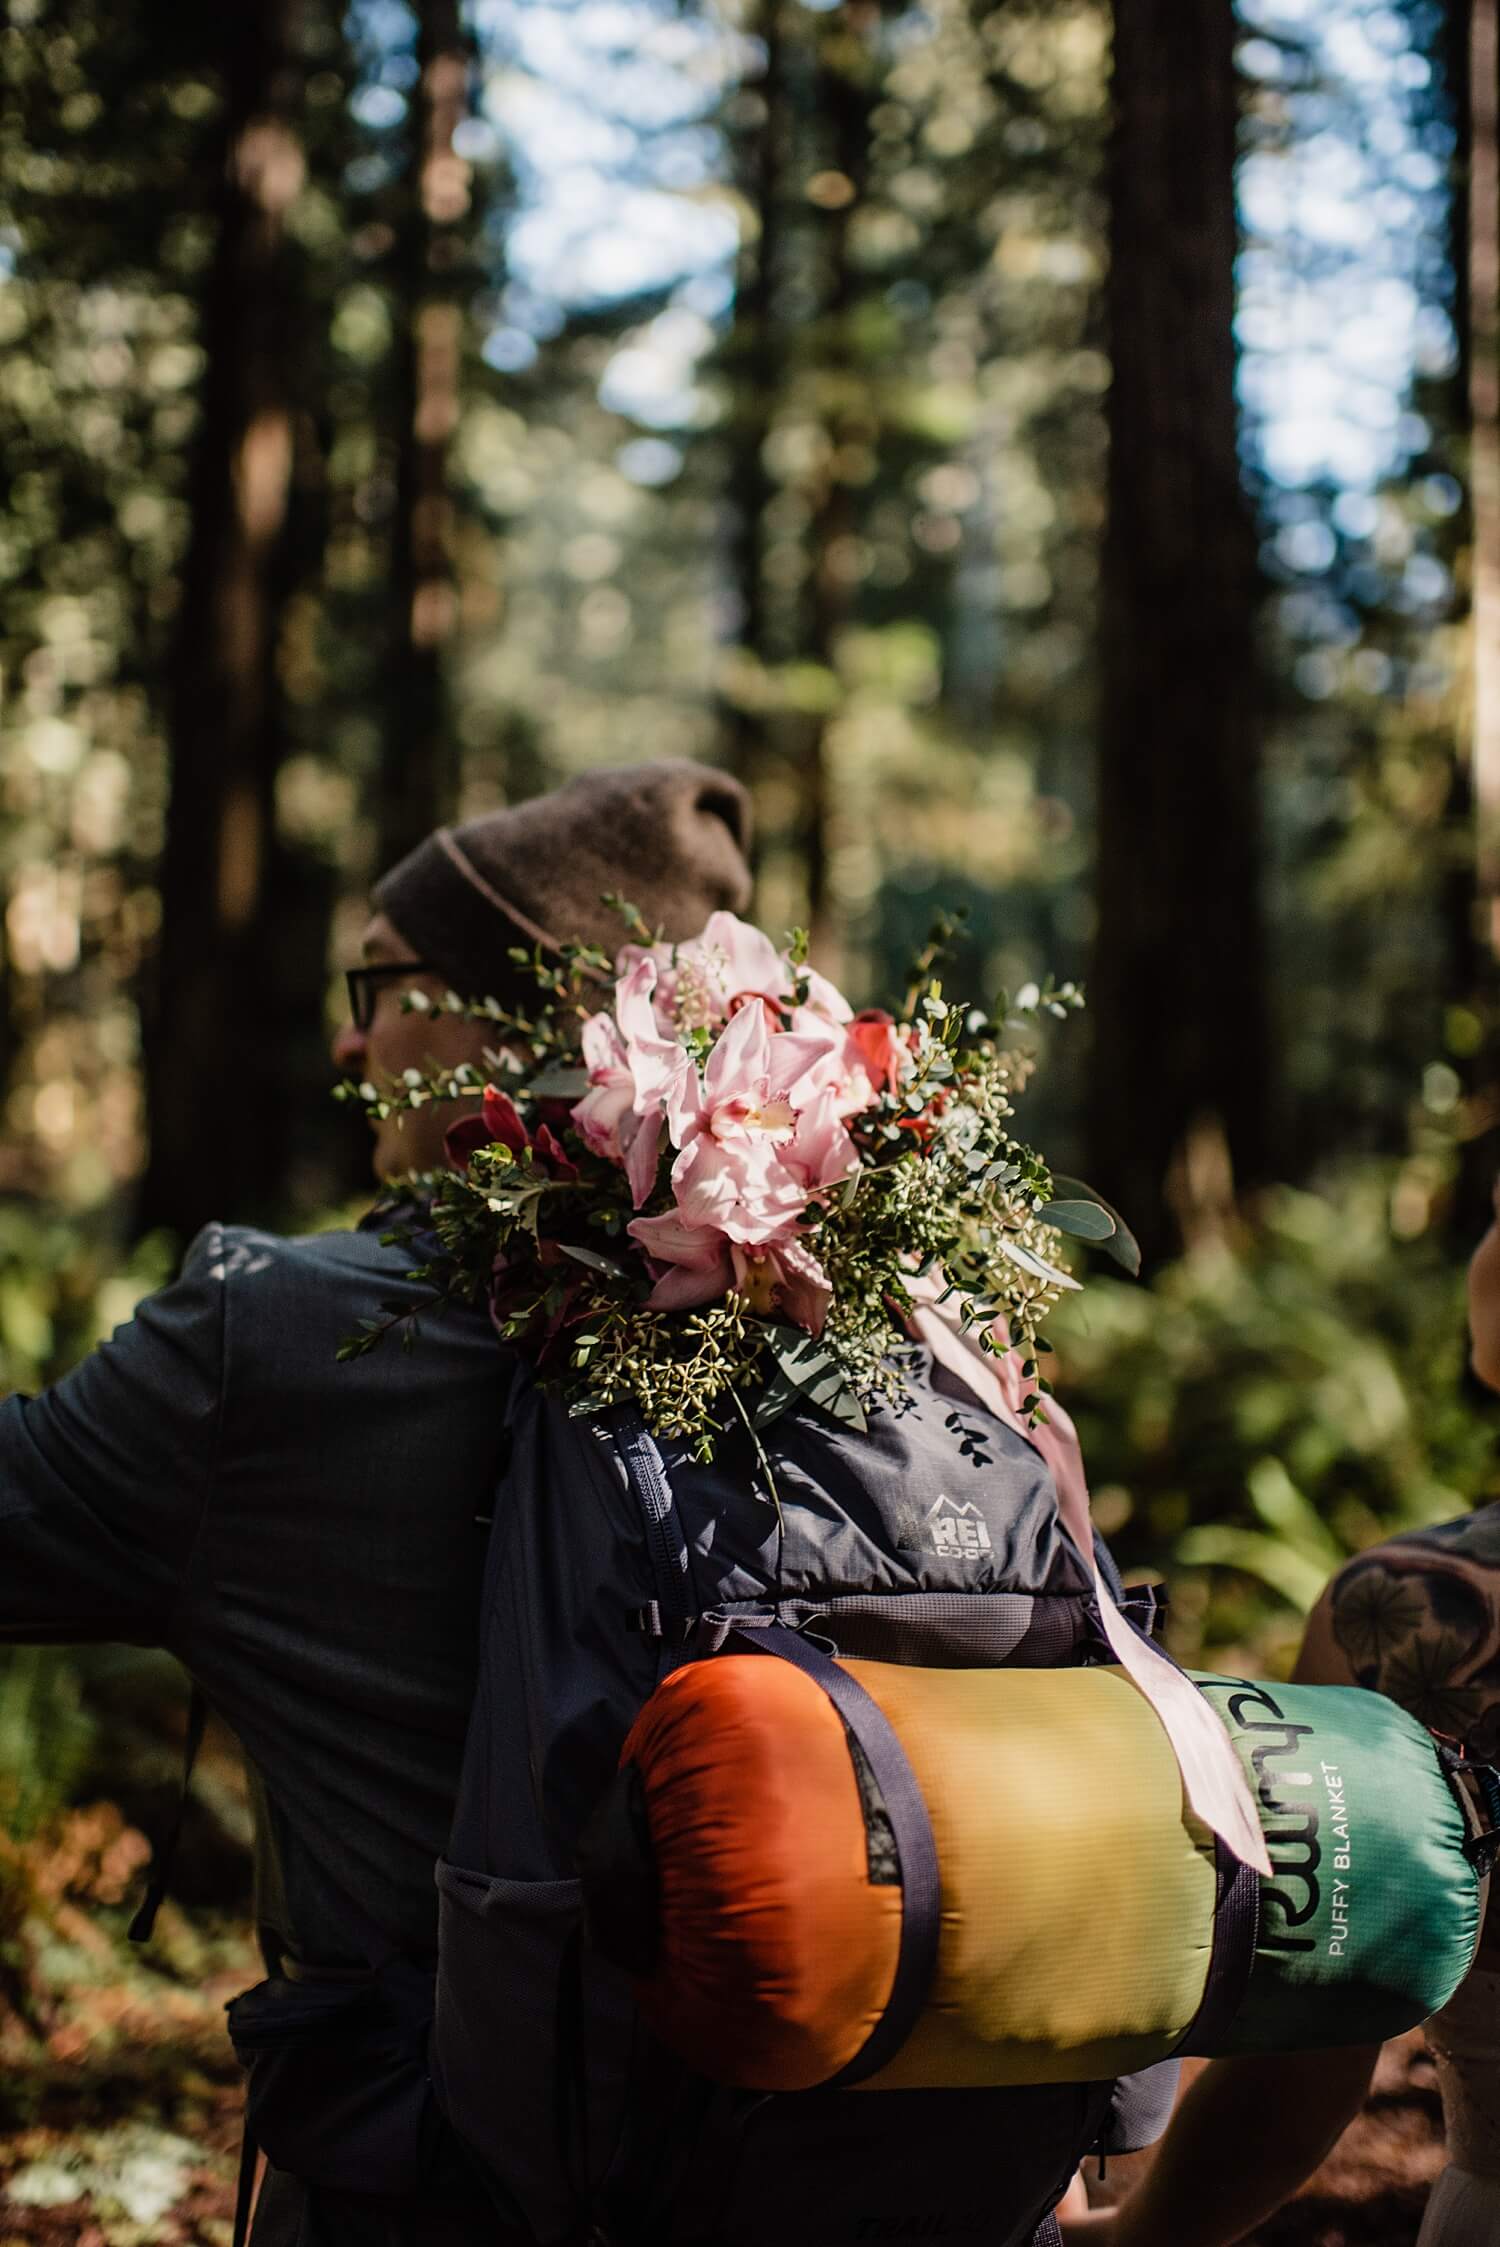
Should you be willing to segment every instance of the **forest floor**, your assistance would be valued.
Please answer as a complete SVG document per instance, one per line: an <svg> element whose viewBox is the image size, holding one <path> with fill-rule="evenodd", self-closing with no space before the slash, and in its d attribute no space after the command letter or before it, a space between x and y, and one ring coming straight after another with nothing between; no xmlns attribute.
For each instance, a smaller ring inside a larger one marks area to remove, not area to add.
<svg viewBox="0 0 1500 2247"><path fill-rule="evenodd" d="M194 1991L164 1980L156 1994L101 1986L70 2001L63 2021L38 2045L0 2034L0 2061L5 2069L0 2144L0 2240L4 2247L229 2247L241 2104L239 2076L222 2027L222 2004L254 1974L247 1947L239 1968L224 1966ZM1419 2034L1387 2046L1366 2109L1304 2192L1255 2235L1256 2247L1413 2247L1429 2185L1441 2166L1441 2123L1433 2070ZM1124 2188L1144 2156L1110 2163L1106 2195Z"/></svg>
<svg viewBox="0 0 1500 2247"><path fill-rule="evenodd" d="M151 1951L142 1957L80 1910L65 1903L51 1915L43 1946L31 1945L26 1977L6 1973L8 1947L0 1942L0 2247L231 2247L243 2082L226 2033L223 2005L260 1976L257 1957L243 1924L204 1928L169 1904L163 1907Z"/></svg>

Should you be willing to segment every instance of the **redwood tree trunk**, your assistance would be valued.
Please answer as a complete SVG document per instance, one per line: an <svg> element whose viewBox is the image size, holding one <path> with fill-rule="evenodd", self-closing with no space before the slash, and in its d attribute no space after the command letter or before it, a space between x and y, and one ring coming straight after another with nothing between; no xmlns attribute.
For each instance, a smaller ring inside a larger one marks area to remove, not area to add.
<svg viewBox="0 0 1500 2247"><path fill-rule="evenodd" d="M1472 699L1469 748L1477 837L1479 909L1476 920L1491 962L1500 957L1500 7L1495 0L1468 0L1467 268L1462 296L1467 318L1466 358L1471 435L1470 496L1473 547L1471 630Z"/></svg>
<svg viewBox="0 0 1500 2247"><path fill-rule="evenodd" d="M419 81L412 100L411 176L398 250L397 486L391 571L391 654L386 696L379 813L381 862L387 867L452 814L457 793L458 763L445 690L445 661L457 614L452 562L453 512L448 451L459 413L463 312L459 283L471 197L469 167L453 148L454 133L467 112L470 57L458 0L417 0Z"/></svg>
<svg viewBox="0 0 1500 2247"><path fill-rule="evenodd" d="M1194 1205L1224 1189L1226 1149L1239 1186L1264 1178L1268 1169L1271 1112L1261 886L1260 740L1262 703L1255 650L1256 538L1238 467L1234 332L1236 94L1229 0L1183 8L1174 0L1131 0L1115 9L1108 308L1113 352L1107 528L1103 564L1098 782L1097 940L1090 989L1093 1037L1089 1159L1094 1182L1120 1203L1151 1254L1169 1249Z"/></svg>
<svg viewBox="0 0 1500 2247"><path fill-rule="evenodd" d="M760 117L740 130L737 168L741 190L755 217L739 253L734 311L726 356L734 405L728 489L730 520L730 570L737 608L734 639L762 671L772 662L763 571L766 513L776 491L764 451L774 422L778 391L786 370L776 304L782 252L782 218L787 190L783 177L786 154L784 0L763 0L756 24L765 59L756 87L763 108ZM731 697L724 713L729 765L742 781L753 788L765 760L765 714Z"/></svg>
<svg viewBox="0 0 1500 2247"><path fill-rule="evenodd" d="M295 46L300 0L260 0L222 16L224 110L215 253L205 289L201 335L205 362L189 490L191 517L168 711L170 792L161 875L162 926L146 1039L149 1160L138 1213L143 1226L167 1226L186 1239L210 1215L257 1214L275 1196L279 1155L276 1024L265 959L275 851L274 791L283 738L275 679L280 610L278 552L286 530L293 454L285 219L304 177L297 130L303 70ZM320 989L322 960L309 971Z"/></svg>
<svg viewBox="0 0 1500 2247"><path fill-rule="evenodd" d="M1455 746L1447 816L1456 847L1443 889L1450 991L1460 997L1479 1023L1478 1049L1467 1058L1465 1130L1450 1220L1457 1245L1470 1244L1487 1223L1500 1137L1500 0L1450 0L1443 51L1456 135L1450 232L1459 354L1456 411L1467 418L1470 436L1468 533L1471 549L1467 710Z"/></svg>
<svg viewBox="0 0 1500 2247"><path fill-rule="evenodd" d="M824 271L823 322L827 334L821 371L829 402L824 415L828 452L814 497L809 536L811 575L806 654L821 668L836 674L840 641L855 611L849 553L855 521L854 496L845 465L846 449L872 438L868 411L859 382L852 327L856 303L856 275L851 255L851 225L868 182L869 116L871 105L869 45L878 26L878 12L869 0L847 0L826 26L817 83L818 111L827 132L830 181L845 183L842 198L825 201L822 230ZM812 720L800 777L801 799L798 842L805 873L811 948L819 966L837 980L841 970L828 880L832 799L830 714Z"/></svg>

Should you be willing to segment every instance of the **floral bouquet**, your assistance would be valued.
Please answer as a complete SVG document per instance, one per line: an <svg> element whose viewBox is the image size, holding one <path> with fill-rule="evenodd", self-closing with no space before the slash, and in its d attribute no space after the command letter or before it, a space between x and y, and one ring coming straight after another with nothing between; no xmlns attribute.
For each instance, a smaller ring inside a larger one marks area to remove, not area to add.
<svg viewBox="0 0 1500 2247"><path fill-rule="evenodd" d="M808 962L802 934L782 948L729 913L716 913L695 940L661 943L621 904L634 937L614 962L588 948L513 956L536 973L539 1002L532 1012L449 996L441 1005L492 1020L497 1036L488 1069L408 1074L389 1096L369 1084L341 1088L383 1116L434 1098L480 1100L446 1135L451 1171L416 1177L395 1193L390 1237L415 1243L434 1300L486 1304L496 1328L581 1415L633 1400L656 1435L687 1439L704 1458L733 1415L755 1430L803 1396L856 1427L870 1398L896 1388L892 1351L907 1336L915 1286L957 1300L960 1320L985 1350L1020 1351L1030 1411L1044 1411L1040 1323L1075 1278L1059 1260L1062 1235L1101 1243L1130 1267L1137 1261L1129 1233L1089 1189L1053 1177L1041 1156L1011 1133L1012 1103L1032 1064L1009 1036L1039 1014L1064 1017L1083 1003L1073 983L1000 995L992 1015L945 999L936 970L950 929L940 929L916 968L902 1014L854 1010ZM394 1303L344 1346L359 1355L413 1312Z"/></svg>

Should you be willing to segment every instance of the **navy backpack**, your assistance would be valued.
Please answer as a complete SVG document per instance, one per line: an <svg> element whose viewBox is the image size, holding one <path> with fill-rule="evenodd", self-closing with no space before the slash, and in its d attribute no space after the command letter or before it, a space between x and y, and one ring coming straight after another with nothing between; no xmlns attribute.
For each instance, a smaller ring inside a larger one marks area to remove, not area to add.
<svg viewBox="0 0 1500 2247"><path fill-rule="evenodd" d="M855 2247L855 2243L942 2241L961 2247L1015 2247L1056 2238L1052 2210L1085 2153L1131 2150L1160 2134L1175 2089L1175 2062L1120 2081L993 2090L876 2091L836 2088L767 2097L727 2091L703 2082L652 2040L634 2012L627 1977L586 1938L578 1857L634 1718L669 1666L716 1652L734 1632L764 1630L791 1651L940 1666L1053 1666L1113 1660L1098 1619L1090 1564L1068 1537L1042 1456L916 1344L901 1353L902 1399L873 1407L863 1433L803 1405L764 1430L726 1433L711 1465L651 1436L633 1410L578 1420L524 1378L511 1398L509 1464L496 1498L482 1599L480 1668L450 1846L439 1867L440 1945L429 2067L438 2103L509 2232L545 2247L596 2240L632 2247Z"/></svg>

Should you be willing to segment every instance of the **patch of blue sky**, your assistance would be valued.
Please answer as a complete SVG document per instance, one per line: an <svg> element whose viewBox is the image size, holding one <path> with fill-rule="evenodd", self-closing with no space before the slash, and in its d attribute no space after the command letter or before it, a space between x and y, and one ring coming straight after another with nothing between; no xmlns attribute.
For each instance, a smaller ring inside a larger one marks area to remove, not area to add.
<svg viewBox="0 0 1500 2247"><path fill-rule="evenodd" d="M1446 306L1444 126L1435 111L1429 62L1415 47L1413 22L1402 11L1371 0L1242 0L1241 67L1281 103L1282 130L1273 145L1252 147L1239 166L1239 198L1247 245L1240 261L1236 330L1241 349L1240 382L1250 456L1275 485L1369 490L1401 471L1427 441L1427 426L1409 407L1414 382L1452 367L1455 344Z"/></svg>
<svg viewBox="0 0 1500 2247"><path fill-rule="evenodd" d="M1370 490L1403 467L1426 435L1409 402L1416 377L1444 372L1454 353L1443 268L1445 150L1435 143L1431 71L1405 10L1373 0L1241 0L1241 67L1282 102L1285 128L1274 146L1255 146L1240 163L1239 190L1247 243L1240 262L1237 325L1248 456L1277 486ZM601 379L603 401L652 430L688 429L705 417L700 368L728 299L738 230L713 113L744 58L738 37L710 14L683 15L672 0L471 0L470 14L485 58L479 117L502 139L518 178L519 206L506 231L507 288L485 353L496 367L522 367L571 310L660 294L668 305L624 338ZM357 0L361 10L393 30L409 18L400 0Z"/></svg>
<svg viewBox="0 0 1500 2247"><path fill-rule="evenodd" d="M713 340L710 319L726 305L739 229L723 183L723 148L712 118L739 59L734 36L708 18L683 16L668 0L475 0L470 12L486 56L480 112L502 136L519 182L519 208L507 231L507 266L513 282L502 298L500 323L484 349L494 365L524 364L525 337L555 332L558 312L660 296L670 303L612 354L600 388L606 404L653 428L689 427L704 416L697 366Z"/></svg>

